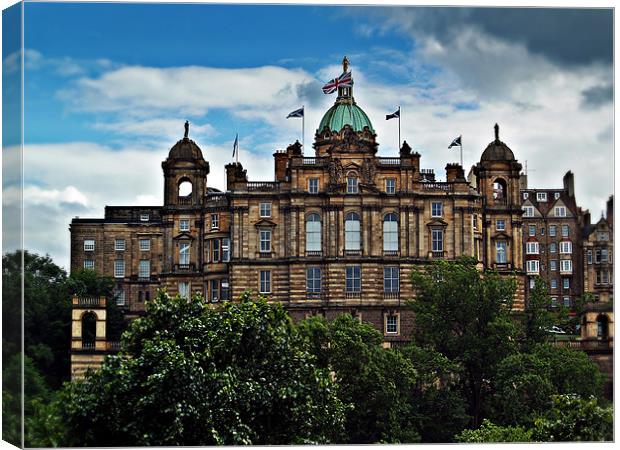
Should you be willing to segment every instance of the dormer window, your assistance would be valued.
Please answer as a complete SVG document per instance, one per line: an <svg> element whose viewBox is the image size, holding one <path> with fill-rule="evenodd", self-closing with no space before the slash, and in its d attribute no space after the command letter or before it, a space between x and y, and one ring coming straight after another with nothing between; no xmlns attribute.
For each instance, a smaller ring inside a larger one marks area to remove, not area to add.
<svg viewBox="0 0 620 450"><path fill-rule="evenodd" d="M146 214L141 214L140 217L140 221L147 222L145 221L149 221L150 217L149 214L145 213Z"/></svg>
<svg viewBox="0 0 620 450"><path fill-rule="evenodd" d="M545 192L538 192L537 195L537 201L540 202L546 202L547 200L547 193Z"/></svg>

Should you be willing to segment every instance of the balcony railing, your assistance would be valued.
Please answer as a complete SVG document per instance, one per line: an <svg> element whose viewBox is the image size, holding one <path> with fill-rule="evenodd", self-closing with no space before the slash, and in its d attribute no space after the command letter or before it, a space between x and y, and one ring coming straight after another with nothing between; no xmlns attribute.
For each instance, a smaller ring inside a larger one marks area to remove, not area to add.
<svg viewBox="0 0 620 450"><path fill-rule="evenodd" d="M385 255L383 256L398 256L398 251L396 250L384 250L383 254Z"/></svg>
<svg viewBox="0 0 620 450"><path fill-rule="evenodd" d="M192 203L192 197L191 195L189 196L179 196L178 199L178 204L181 205L191 205Z"/></svg>
<svg viewBox="0 0 620 450"><path fill-rule="evenodd" d="M345 292L345 298L348 299L352 299L361 298L361 291L357 291L355 292Z"/></svg>
<svg viewBox="0 0 620 450"><path fill-rule="evenodd" d="M118 341L107 341L106 344L106 349L110 351L119 351L121 348L121 343Z"/></svg>
<svg viewBox="0 0 620 450"><path fill-rule="evenodd" d="M360 256L362 252L360 251L362 250L344 250L344 255L347 256Z"/></svg>
<svg viewBox="0 0 620 450"><path fill-rule="evenodd" d="M105 297L73 297L72 304L76 306L99 306L106 307L106 301Z"/></svg>
<svg viewBox="0 0 620 450"><path fill-rule="evenodd" d="M83 340L81 344L81 348L83 349L90 350L94 350L96 345L95 341L85 341Z"/></svg>
<svg viewBox="0 0 620 450"><path fill-rule="evenodd" d="M322 158L308 157L304 157L301 163L305 166L323 166L326 164L326 160Z"/></svg>
<svg viewBox="0 0 620 450"><path fill-rule="evenodd" d="M433 260L434 259L443 259L445 255L445 252L443 251L433 251L431 252Z"/></svg>
<svg viewBox="0 0 620 450"><path fill-rule="evenodd" d="M174 271L177 272L192 272L196 269L194 263L188 263L186 264L175 264L174 267Z"/></svg>
<svg viewBox="0 0 620 450"><path fill-rule="evenodd" d="M279 186L279 182L247 182L247 190L252 192L255 191L267 191L278 190Z"/></svg>
<svg viewBox="0 0 620 450"><path fill-rule="evenodd" d="M400 292L396 291L394 292L384 292L384 296L383 294L384 299L396 299L400 298Z"/></svg>
<svg viewBox="0 0 620 450"><path fill-rule="evenodd" d="M322 293L320 292L307 292L306 294L306 298L310 300L318 300L322 298Z"/></svg>
<svg viewBox="0 0 620 450"><path fill-rule="evenodd" d="M379 157L377 160L378 163L382 165L399 165L401 164L401 160L400 158L392 157Z"/></svg>
<svg viewBox="0 0 620 450"><path fill-rule="evenodd" d="M306 251L306 256L309 257L318 257L322 256L322 251Z"/></svg>
<svg viewBox="0 0 620 450"><path fill-rule="evenodd" d="M453 191L453 185L452 183L442 182L428 182L424 183L421 183L422 189L425 190L440 190L449 192Z"/></svg>
<svg viewBox="0 0 620 450"><path fill-rule="evenodd" d="M589 350L598 350L613 349L613 340L607 339L588 339L586 340L558 340L552 341L553 345L560 347L566 347L580 350L584 351Z"/></svg>

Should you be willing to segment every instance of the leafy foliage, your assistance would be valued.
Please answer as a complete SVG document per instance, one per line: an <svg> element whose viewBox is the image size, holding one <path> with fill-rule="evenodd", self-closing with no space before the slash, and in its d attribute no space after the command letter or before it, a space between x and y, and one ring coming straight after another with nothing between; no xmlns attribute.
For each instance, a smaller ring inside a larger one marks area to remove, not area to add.
<svg viewBox="0 0 620 450"><path fill-rule="evenodd" d="M317 358L325 367L333 371L338 388L338 397L346 404L352 406L346 411L345 434L345 442L358 444L384 442L416 442L420 439L415 421L413 390L417 382L417 374L410 361L399 352L382 348L382 336L372 325L362 322L345 313L329 323L323 318L318 316L302 321L299 326L301 332L306 338Z"/></svg>
<svg viewBox="0 0 620 450"><path fill-rule="evenodd" d="M134 321L123 337L124 352L107 360L100 371L89 374L83 382L74 383L63 393L64 417L76 445L112 446L250 444L326 443L338 439L342 430L343 406L336 396L328 370L315 368L315 358L309 353L287 314L280 305L270 307L263 299L253 302L246 294L238 304L226 303L216 311L198 297L191 299L171 298L161 291L155 300L147 304L147 315Z"/></svg>
<svg viewBox="0 0 620 450"><path fill-rule="evenodd" d="M553 397L553 407L541 417L536 419L532 435L534 440L547 442L556 441L560 442L575 441L613 441L613 411L611 407L602 408L598 406L596 398L592 397L585 399L575 395L559 395Z"/></svg>
<svg viewBox="0 0 620 450"><path fill-rule="evenodd" d="M516 351L517 327L509 315L516 286L514 279L503 277L491 271L481 275L476 266L476 260L469 258L461 258L456 261L436 261L425 270L415 270L412 279L416 294L415 300L409 303L416 315L415 340L417 344L441 353L451 361L461 367L460 388L468 404L468 411L474 427L478 426L482 418L483 401L490 395L489 380L502 359Z"/></svg>
<svg viewBox="0 0 620 450"><path fill-rule="evenodd" d="M474 430L465 430L455 437L456 442L469 443L489 443L512 442L531 442L531 438L532 432L521 427L509 426L499 426L485 418L480 427Z"/></svg>
<svg viewBox="0 0 620 450"><path fill-rule="evenodd" d="M549 311L549 307L551 302L548 292L543 280L538 275L535 279L534 289L532 289L525 307L522 324L523 328L522 350L527 352L532 349L535 345L547 342L549 338L549 329L559 321L559 316Z"/></svg>

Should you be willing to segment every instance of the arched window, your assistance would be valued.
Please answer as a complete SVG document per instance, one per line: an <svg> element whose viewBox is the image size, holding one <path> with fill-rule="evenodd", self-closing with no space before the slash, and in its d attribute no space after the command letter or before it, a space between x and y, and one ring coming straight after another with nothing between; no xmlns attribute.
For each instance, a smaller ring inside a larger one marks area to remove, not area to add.
<svg viewBox="0 0 620 450"><path fill-rule="evenodd" d="M360 230L360 218L358 214L354 212L351 212L346 215L345 222L345 250L352 251L358 251L361 249Z"/></svg>
<svg viewBox="0 0 620 450"><path fill-rule="evenodd" d="M314 213L309 215L306 220L306 252L320 252L322 247L321 242L321 219L319 214Z"/></svg>
<svg viewBox="0 0 620 450"><path fill-rule="evenodd" d="M178 197L182 198L191 196L193 188L190 180L186 178L184 178L180 180L178 187Z"/></svg>
<svg viewBox="0 0 620 450"><path fill-rule="evenodd" d="M96 328L97 316L92 312L86 312L82 317L81 325L82 327L82 348L94 348L96 339Z"/></svg>
<svg viewBox="0 0 620 450"><path fill-rule="evenodd" d="M499 178L494 181L493 186L493 198L497 200L507 199L506 198L506 183L503 179Z"/></svg>
<svg viewBox="0 0 620 450"><path fill-rule="evenodd" d="M383 248L384 252L394 252L398 251L398 222L396 214L392 213L384 215L383 224Z"/></svg>

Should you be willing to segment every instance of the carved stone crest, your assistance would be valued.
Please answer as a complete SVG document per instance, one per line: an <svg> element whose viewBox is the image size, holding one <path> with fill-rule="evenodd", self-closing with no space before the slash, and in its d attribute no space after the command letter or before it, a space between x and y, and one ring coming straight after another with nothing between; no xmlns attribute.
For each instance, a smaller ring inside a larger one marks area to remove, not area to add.
<svg viewBox="0 0 620 450"><path fill-rule="evenodd" d="M364 159L361 172L362 176L363 183L370 185L375 185L374 180L376 172L376 167L373 161L369 159Z"/></svg>
<svg viewBox="0 0 620 450"><path fill-rule="evenodd" d="M328 166L329 172L330 185L333 185L342 183L344 171L342 164L339 159L331 159Z"/></svg>

